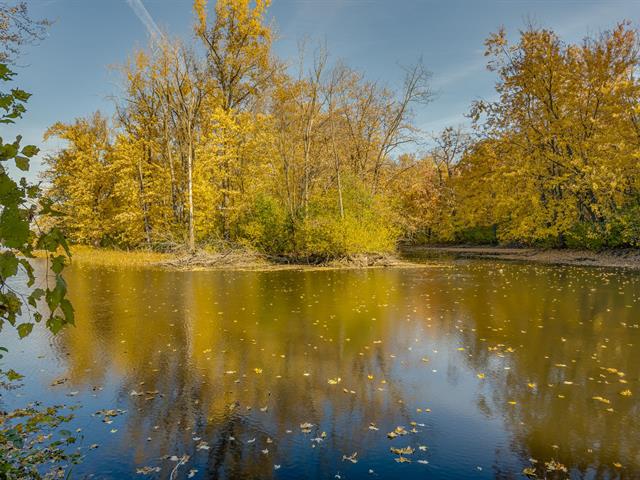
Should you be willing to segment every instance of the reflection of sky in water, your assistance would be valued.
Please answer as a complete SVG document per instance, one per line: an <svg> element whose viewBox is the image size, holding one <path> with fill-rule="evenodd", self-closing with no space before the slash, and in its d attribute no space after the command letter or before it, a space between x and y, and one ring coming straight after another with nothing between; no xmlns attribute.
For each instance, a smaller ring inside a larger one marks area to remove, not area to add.
<svg viewBox="0 0 640 480"><path fill-rule="evenodd" d="M421 269L291 272L167 272L151 270L105 270L73 267L67 274L78 325L52 340L40 330L18 344L8 330L2 334L2 343L10 347L7 363L28 376L25 388L2 394L7 408L30 400L81 405L72 426L84 429L83 449L98 443L73 475L95 472L98 478L136 478L135 469L146 465L163 467L157 478L166 478L175 463L160 457L187 453L191 458L177 478L185 478L190 469L197 469L196 478L369 478L371 468L379 478L510 478L519 474L532 456L542 462L553 458L573 468L574 477L608 478L622 471L631 476L640 474L638 408L639 382L638 276L613 271L476 262L449 262ZM410 463L398 464L389 448L415 447ZM107 424L94 412L114 407L128 411ZM410 430L413 421L417 432L389 440L386 435L400 425ZM303 422L315 424L308 435L299 430ZM48 387L55 378L69 378L63 385ZM341 460L357 451L358 464ZM627 388L634 394L630 398L619 394ZM609 405L592 399L596 396L610 400ZM323 442L311 441L326 431ZM337 386L327 381L341 377ZM204 441L208 449L196 449Z"/></svg>

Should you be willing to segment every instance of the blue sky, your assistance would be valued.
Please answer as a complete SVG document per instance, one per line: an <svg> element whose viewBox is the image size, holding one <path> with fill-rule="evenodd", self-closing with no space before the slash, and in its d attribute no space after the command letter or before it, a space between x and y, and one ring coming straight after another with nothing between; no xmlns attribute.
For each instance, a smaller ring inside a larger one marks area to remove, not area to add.
<svg viewBox="0 0 640 480"><path fill-rule="evenodd" d="M298 41L303 37L326 43L334 60L343 59L350 65L365 72L368 78L393 86L398 85L403 75L398 64L410 64L420 57L433 74L432 85L438 93L433 103L417 111L418 125L429 132L464 122L464 115L473 99L492 97L495 76L484 68L483 40L503 24L513 39L528 18L541 26L553 28L567 41L577 41L587 34L610 28L624 18L640 26L640 0L509 0L457 0L441 1L419 0L273 0L269 13L278 35L274 50L281 58L295 60ZM26 141L42 146L44 151L55 149L58 145L42 143L42 134L55 120L69 121L99 109L108 114L113 112L110 96L118 92L118 75L109 67L122 63L134 49L148 44L148 29L132 7L136 0L28 0L34 18L48 18L55 21L47 39L37 46L27 48L16 68L19 86L33 94L27 114L17 127L3 127L5 139L18 132L22 133ZM173 36L192 37L192 19L191 0L141 0L154 23Z"/></svg>

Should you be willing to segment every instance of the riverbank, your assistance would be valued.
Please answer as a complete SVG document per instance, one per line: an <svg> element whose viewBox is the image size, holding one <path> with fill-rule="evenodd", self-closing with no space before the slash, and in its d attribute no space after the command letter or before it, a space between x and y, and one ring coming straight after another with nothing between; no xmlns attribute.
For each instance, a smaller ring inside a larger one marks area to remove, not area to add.
<svg viewBox="0 0 640 480"><path fill-rule="evenodd" d="M122 250L99 248L84 246L72 246L72 263L77 266L98 266L110 268L153 268L183 271L216 270L236 270L259 271L288 270L362 269L367 268L414 268L427 266L426 259L440 259L444 257L531 262L547 264L621 268L640 271L640 249L622 249L601 251L544 249L489 246L403 246L398 254L361 254L328 261L293 259L285 257L269 257L256 252L234 249L222 252L199 251L193 254L181 253L163 253L141 250ZM417 261L416 256L421 258Z"/></svg>
<svg viewBox="0 0 640 480"><path fill-rule="evenodd" d="M598 252L585 250L518 248L487 246L414 246L402 248L404 253L410 255L432 255L436 256L449 255L459 258L484 259L533 262L548 264L588 266L622 268L633 270L640 270L640 249L620 249L606 250Z"/></svg>
<svg viewBox="0 0 640 480"><path fill-rule="evenodd" d="M201 250L194 253L162 253L140 250L121 250L98 248L83 246L73 246L71 250L72 254L72 264L80 267L87 266L100 266L109 268L130 267L139 267L186 271L211 270L248 270L252 271L342 269L383 268L409 268L424 267L425 264L411 262L393 254L361 254L328 261L321 261L317 259L295 259L284 257L270 257L253 251L234 249L221 252L214 252Z"/></svg>

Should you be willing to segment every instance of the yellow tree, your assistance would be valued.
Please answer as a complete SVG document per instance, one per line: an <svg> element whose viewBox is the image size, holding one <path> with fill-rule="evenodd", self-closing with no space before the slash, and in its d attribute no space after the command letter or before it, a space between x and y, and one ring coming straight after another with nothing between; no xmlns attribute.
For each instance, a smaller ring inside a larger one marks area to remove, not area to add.
<svg viewBox="0 0 640 480"><path fill-rule="evenodd" d="M218 0L215 5L215 18L212 24L208 25L206 0L195 0L194 5L196 16L195 32L206 48L209 86L218 103L219 109L214 115L221 120L215 127L220 130L237 123L235 117L245 112L254 112L258 110L265 94L278 70L277 64L271 56L272 33L270 27L264 23L269 0L257 0L253 6L251 0ZM211 156L219 161L221 199L219 207L222 239L230 240L229 214L234 208L233 201L241 186L244 167L252 159L237 157L238 148L219 140ZM233 137L228 133L218 136L221 140Z"/></svg>
<svg viewBox="0 0 640 480"><path fill-rule="evenodd" d="M624 23L595 38L587 38L580 44L565 44L553 31L531 27L522 32L518 43L510 44L503 29L489 37L486 43L490 69L498 73L497 102L476 102L472 111L480 133L492 141L499 160L498 173L493 179L500 185L495 201L496 209L505 213L500 233L504 240L546 243L561 246L571 243L592 244L614 241L626 227L619 225L621 232L615 233L611 229L638 198L637 181L622 181L626 176L636 179L634 155L637 148L625 134L633 131L633 109L629 107L638 96L638 84L635 74L638 63L636 32Z"/></svg>
<svg viewBox="0 0 640 480"><path fill-rule="evenodd" d="M56 137L65 141L67 145L56 154L47 157L48 170L45 177L49 184L47 194L59 207L65 215L64 220L64 229L72 241L97 245L104 243L114 234L113 213L115 207L113 193L115 183L111 168L112 145L107 119L98 112L88 119L78 119L72 124L57 123L50 127L45 134L45 140L51 137Z"/></svg>

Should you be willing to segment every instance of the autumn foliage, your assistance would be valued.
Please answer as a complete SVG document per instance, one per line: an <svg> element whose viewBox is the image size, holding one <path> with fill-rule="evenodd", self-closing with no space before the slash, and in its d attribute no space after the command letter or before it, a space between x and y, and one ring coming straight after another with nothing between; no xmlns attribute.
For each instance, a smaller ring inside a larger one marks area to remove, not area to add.
<svg viewBox="0 0 640 480"><path fill-rule="evenodd" d="M204 1L194 2L197 48L169 38L155 38L147 50L136 52L122 69L123 86L113 122L99 114L49 128L48 135L66 140L66 147L48 158L48 195L66 216L57 221L73 242L103 246L169 248L232 245L247 247L270 255L298 258L328 258L394 250L399 242L466 242L588 247L635 246L640 242L640 181L637 168L640 134L637 32L627 23L577 44L565 44L553 31L529 27L511 44L502 30L486 39L487 67L497 75L495 100L475 102L470 111L472 130L449 127L432 139L426 153L415 146L426 137L412 122L416 107L430 102L429 75L420 63L405 70L405 83L395 92L339 62L330 62L325 49L302 49L298 65L285 63L272 54L273 33L265 18L268 1L220 0L210 9Z"/></svg>
<svg viewBox="0 0 640 480"><path fill-rule="evenodd" d="M447 181L446 205L441 205L436 209L449 209L449 221L427 225L436 232L432 238L456 241L487 241L557 247L586 247L590 248L636 246L640 243L640 179L638 168L640 86L636 74L638 63L638 33L625 22L612 30L586 39L580 44L566 44L552 31L532 27L522 32L517 43L509 43L504 31L491 35L486 42L486 54L490 59L489 68L497 74L496 101L477 101L470 110L474 125L474 141L466 146L464 154Z"/></svg>

